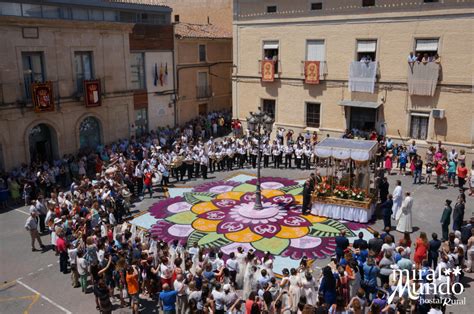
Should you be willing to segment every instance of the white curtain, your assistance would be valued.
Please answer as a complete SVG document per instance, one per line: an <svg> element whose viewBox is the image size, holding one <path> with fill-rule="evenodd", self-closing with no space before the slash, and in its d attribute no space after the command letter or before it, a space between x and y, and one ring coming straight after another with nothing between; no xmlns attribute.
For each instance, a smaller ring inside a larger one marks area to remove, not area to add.
<svg viewBox="0 0 474 314"><path fill-rule="evenodd" d="M310 61L325 61L325 44L324 40L308 40L307 43L307 60Z"/></svg>

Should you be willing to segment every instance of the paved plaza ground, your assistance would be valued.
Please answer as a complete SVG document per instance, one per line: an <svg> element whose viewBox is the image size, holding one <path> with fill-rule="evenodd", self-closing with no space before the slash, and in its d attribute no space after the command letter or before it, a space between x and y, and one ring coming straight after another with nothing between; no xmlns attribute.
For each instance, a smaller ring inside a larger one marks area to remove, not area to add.
<svg viewBox="0 0 474 314"><path fill-rule="evenodd" d="M59 272L58 258L52 251L42 252L31 252L29 235L24 228L25 221L28 216L28 207L21 207L1 212L0 217L0 313L97 313L92 292L84 296L79 289L72 288L69 276ZM411 177L394 175L389 177L390 191L394 188L396 179L401 179L404 191L411 191L414 199L413 216L413 225L416 231L412 235L412 240L417 237L421 229L430 235L433 231L442 234L439 222L445 199L449 198L455 200L458 194L458 189L450 187L440 190L435 190L433 185L413 185ZM472 274L467 274L465 281L466 290L462 296L466 298L466 305L450 306L447 310L452 313L471 313L474 306L474 286ZM262 176L274 176L295 179L305 179L311 171L291 170L279 170L270 168L262 170ZM145 211L154 203L164 196L160 189L156 189L152 199L146 198L141 202L135 204L136 214ZM211 174L209 180L222 180L239 173L252 175L257 172L252 169L244 169L231 172L223 172ZM466 219L474 215L474 198L468 197L465 216ZM151 303L145 300L142 313L157 313ZM203 183L202 178L185 183L186 186L195 186ZM370 227L376 230L381 230L383 222L379 220ZM117 309L113 313L130 313L130 309ZM49 244L50 236L42 236L43 242ZM317 260L316 265L321 266L325 264L327 260ZM395 231L393 233L398 241L400 234Z"/></svg>

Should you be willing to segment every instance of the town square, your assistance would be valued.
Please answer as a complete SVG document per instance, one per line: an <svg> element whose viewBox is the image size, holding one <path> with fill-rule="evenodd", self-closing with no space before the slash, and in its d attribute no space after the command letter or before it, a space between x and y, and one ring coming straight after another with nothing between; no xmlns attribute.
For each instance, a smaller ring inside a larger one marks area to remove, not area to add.
<svg viewBox="0 0 474 314"><path fill-rule="evenodd" d="M1 53L0 66L0 313L272 313L472 313L474 290L474 110L472 95L472 33L474 9L472 2L460 0L322 0L318 1L254 0L29 0L0 2Z"/></svg>

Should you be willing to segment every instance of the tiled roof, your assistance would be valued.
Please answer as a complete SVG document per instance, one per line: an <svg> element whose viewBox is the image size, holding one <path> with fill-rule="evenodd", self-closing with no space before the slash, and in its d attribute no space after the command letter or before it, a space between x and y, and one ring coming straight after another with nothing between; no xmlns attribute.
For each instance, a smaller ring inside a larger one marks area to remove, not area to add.
<svg viewBox="0 0 474 314"><path fill-rule="evenodd" d="M212 24L200 24L180 23L175 24L175 34L177 38L199 38L218 39L225 38L232 39L232 33Z"/></svg>

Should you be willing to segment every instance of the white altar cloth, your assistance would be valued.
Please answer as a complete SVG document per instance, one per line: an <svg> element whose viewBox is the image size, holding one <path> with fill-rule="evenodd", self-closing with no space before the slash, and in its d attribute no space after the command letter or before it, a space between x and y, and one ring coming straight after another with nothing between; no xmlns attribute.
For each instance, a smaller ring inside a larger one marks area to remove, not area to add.
<svg viewBox="0 0 474 314"><path fill-rule="evenodd" d="M311 211L313 215L321 216L330 218L363 223L367 223L371 218L374 213L375 209L375 204L372 204L369 209L362 208L358 207L353 207L345 205L335 204L329 204L318 202L313 202Z"/></svg>

